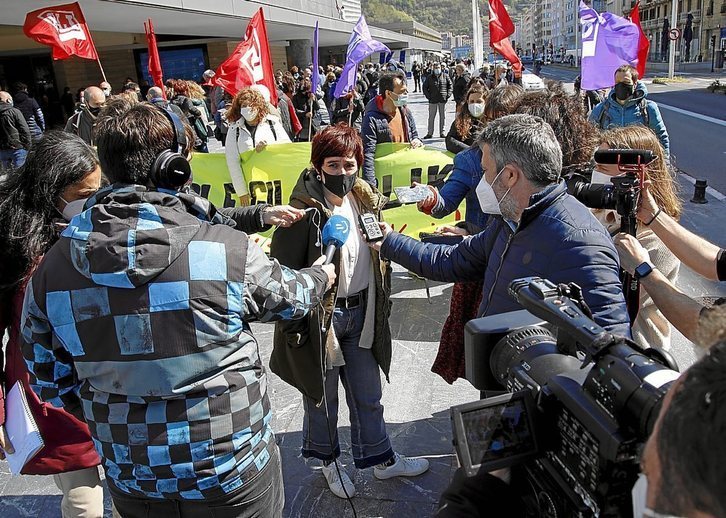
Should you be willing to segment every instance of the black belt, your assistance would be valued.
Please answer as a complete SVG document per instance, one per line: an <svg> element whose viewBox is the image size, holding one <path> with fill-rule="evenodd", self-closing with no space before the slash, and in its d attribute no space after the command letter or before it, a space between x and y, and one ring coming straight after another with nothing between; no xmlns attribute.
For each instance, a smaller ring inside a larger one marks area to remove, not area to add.
<svg viewBox="0 0 726 518"><path fill-rule="evenodd" d="M335 307L342 308L350 309L355 308L362 305L366 303L367 297L367 293L368 289L367 288L347 297L340 297L336 299Z"/></svg>

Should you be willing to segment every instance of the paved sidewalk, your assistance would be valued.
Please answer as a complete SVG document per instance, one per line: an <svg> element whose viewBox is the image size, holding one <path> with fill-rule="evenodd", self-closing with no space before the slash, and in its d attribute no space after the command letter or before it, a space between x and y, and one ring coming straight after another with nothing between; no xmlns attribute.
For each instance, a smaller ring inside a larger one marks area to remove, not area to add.
<svg viewBox="0 0 726 518"><path fill-rule="evenodd" d="M440 493L447 485L456 466L451 440L451 431L448 408L478 398L478 392L463 380L450 385L429 371L436 354L440 330L447 315L451 284L430 283L431 300L427 299L423 281L413 278L397 266L394 270L391 323L394 342L390 384L384 383L383 403L389 433L396 451L409 456L425 456L432 463L429 472L412 479L377 481L370 470L355 470L349 451L350 437L348 411L346 405L341 405L339 424L343 449L342 462L356 485L358 494L353 500L358 517L420 518L433 515ZM300 454L303 409L299 393L270 373L268 388L274 412L273 422L282 450L286 500L285 517L337 518L354 516L350 504L331 495L318 468L307 467ZM11 477L6 463L0 461L0 518L33 517L60 518L60 493L49 477ZM722 246L726 246L726 238L721 227L726 204L709 196L709 205L685 204L684 224ZM705 282L688 272L682 272L680 285L689 292L698 295L724 292L719 284ZM259 342L263 360L266 364L271 350L273 326L256 323L252 329ZM421 94L411 94L411 105L422 136L426 130L427 105ZM688 365L696 356L695 351L681 338L675 340L673 348L681 366ZM453 103L449 103L447 111L447 129L453 119ZM433 139L426 143L443 148L442 139ZM106 516L110 516L110 501L107 494Z"/></svg>

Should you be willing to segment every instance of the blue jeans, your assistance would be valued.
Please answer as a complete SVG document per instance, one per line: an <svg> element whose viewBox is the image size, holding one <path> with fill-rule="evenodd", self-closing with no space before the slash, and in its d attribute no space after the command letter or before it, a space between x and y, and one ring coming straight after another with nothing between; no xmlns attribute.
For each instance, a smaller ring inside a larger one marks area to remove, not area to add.
<svg viewBox="0 0 726 518"><path fill-rule="evenodd" d="M328 432L325 408L316 406L316 401L303 397L304 412L302 453L304 457L313 457L327 462L341 455L337 430L338 408L338 378L342 381L350 414L352 451L356 468L362 469L388 461L393 455L383 416L383 407L380 402L382 394L379 366L373 355L372 350L359 347L365 316L365 303L353 309L336 308L333 317L334 329L346 364L326 371L325 387L330 425L330 433Z"/></svg>
<svg viewBox="0 0 726 518"><path fill-rule="evenodd" d="M0 150L0 169L11 170L16 169L24 164L27 154L27 150L23 149L9 149L7 150Z"/></svg>

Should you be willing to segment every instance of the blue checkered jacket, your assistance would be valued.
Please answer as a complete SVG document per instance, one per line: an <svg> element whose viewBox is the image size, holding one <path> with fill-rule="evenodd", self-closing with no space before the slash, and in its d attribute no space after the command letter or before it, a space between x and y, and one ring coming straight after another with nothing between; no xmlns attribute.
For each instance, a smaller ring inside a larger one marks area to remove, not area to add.
<svg viewBox="0 0 726 518"><path fill-rule="evenodd" d="M190 194L148 191L139 185L106 188L86 204L91 207L74 218L39 266L27 289L22 322L23 351L31 376L31 385L43 400L68 409L82 409L113 491L146 498L217 499L241 487L266 465L274 444L265 375L248 322L303 318L318 303L328 279L319 266L295 272L270 259L244 234L230 227L206 200Z"/></svg>

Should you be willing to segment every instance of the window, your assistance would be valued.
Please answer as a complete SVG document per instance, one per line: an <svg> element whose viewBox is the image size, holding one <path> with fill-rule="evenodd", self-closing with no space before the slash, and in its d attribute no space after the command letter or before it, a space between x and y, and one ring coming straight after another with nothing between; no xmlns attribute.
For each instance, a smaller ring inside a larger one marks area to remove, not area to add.
<svg viewBox="0 0 726 518"><path fill-rule="evenodd" d="M713 0L710 0L708 5L706 15L709 16L713 16L714 4Z"/></svg>
<svg viewBox="0 0 726 518"><path fill-rule="evenodd" d="M185 79L197 81L201 79L203 73L207 67L206 50L205 46L192 46L194 47L159 48L159 54L165 79L170 78ZM148 54L146 50L135 52L137 69L140 73L139 75L148 81L153 85L153 81L148 74Z"/></svg>

